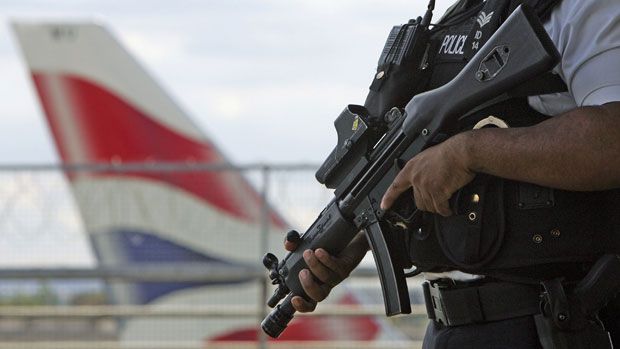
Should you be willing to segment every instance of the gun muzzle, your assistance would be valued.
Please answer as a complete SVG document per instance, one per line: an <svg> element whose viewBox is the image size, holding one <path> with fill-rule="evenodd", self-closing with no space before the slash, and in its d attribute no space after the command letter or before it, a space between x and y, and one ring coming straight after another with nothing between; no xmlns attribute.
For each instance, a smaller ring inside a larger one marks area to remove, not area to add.
<svg viewBox="0 0 620 349"><path fill-rule="evenodd" d="M264 332L268 335L273 338L278 338L281 333L285 330L289 323L292 319L296 311L292 305L291 301L292 297L292 294L289 294L283 301L280 305L277 305L273 311L261 322L261 327Z"/></svg>

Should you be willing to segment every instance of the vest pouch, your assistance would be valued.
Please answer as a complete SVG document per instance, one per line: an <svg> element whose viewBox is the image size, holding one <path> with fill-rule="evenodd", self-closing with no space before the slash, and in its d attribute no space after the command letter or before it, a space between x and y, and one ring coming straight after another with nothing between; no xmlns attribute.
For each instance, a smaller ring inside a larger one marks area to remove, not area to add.
<svg viewBox="0 0 620 349"><path fill-rule="evenodd" d="M508 269L555 264L561 267L562 263L587 263L595 261L609 247L616 245L618 240L608 229L608 213L606 203L606 192L583 192L567 191L542 187L527 183L504 180L504 194L506 230L503 247L492 264L493 269Z"/></svg>
<svg viewBox="0 0 620 349"><path fill-rule="evenodd" d="M429 72L427 58L428 60L429 39L430 33L428 28L420 26L419 20L412 20L406 24L394 26L390 32L377 65L377 70L370 87L364 106L373 117L382 117L390 110L395 107L404 108L414 95L426 89Z"/></svg>
<svg viewBox="0 0 620 349"><path fill-rule="evenodd" d="M493 260L502 246L505 234L505 218L503 192L504 180L493 176L478 174L472 182L457 192L451 200L453 215L449 217L443 217L435 214L435 226L438 242L447 258L457 266L466 271L479 269Z"/></svg>
<svg viewBox="0 0 620 349"><path fill-rule="evenodd" d="M373 81L370 86L369 92L365 101L364 105L372 116L382 116L394 107L404 108L414 95L420 91L427 83L427 75L425 70L420 70L418 66L419 62L411 61L399 65L395 64L388 64L378 67L377 72ZM416 75L411 73L416 71Z"/></svg>

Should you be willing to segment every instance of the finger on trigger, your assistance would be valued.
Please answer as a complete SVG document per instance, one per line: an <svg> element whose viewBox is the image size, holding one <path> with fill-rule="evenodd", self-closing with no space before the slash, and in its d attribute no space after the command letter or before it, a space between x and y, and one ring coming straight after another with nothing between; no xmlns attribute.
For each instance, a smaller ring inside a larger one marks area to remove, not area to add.
<svg viewBox="0 0 620 349"><path fill-rule="evenodd" d="M396 177L392 183L387 190L382 199L380 206L383 211L389 209L400 194L410 187L408 183L404 177L402 170Z"/></svg>

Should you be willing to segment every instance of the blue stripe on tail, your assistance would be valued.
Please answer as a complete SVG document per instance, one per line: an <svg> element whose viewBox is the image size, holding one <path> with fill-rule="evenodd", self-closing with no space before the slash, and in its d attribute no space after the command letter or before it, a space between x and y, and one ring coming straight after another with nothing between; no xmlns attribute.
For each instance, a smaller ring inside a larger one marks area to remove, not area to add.
<svg viewBox="0 0 620 349"><path fill-rule="evenodd" d="M123 259L126 264L135 265L164 263L168 264L181 263L204 263L206 269L215 264L231 266L236 264L198 252L174 242L160 238L152 234L134 230L116 230L116 231L102 234L99 238L109 239L113 242L112 246L119 249L115 251L119 256L119 265ZM209 285L225 284L221 282L141 282L135 284L135 295L139 304L147 304L160 297L172 292L193 287ZM97 255L101 257L102 251L98 247L96 241L93 241ZM243 282L248 280L239 280Z"/></svg>

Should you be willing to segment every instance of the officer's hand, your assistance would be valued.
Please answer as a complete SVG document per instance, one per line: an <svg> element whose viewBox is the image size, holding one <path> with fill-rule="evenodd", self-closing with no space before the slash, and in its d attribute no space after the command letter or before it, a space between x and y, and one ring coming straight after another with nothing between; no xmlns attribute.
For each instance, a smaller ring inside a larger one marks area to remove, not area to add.
<svg viewBox="0 0 620 349"><path fill-rule="evenodd" d="M325 299L328 295L333 287L346 278L362 259L368 250L368 246L365 236L360 232L346 248L337 256L333 256L323 249L317 249L316 251L306 250L303 253L303 257L309 269L300 270L299 277L302 287L311 300L308 301L299 296L293 297L291 301L294 308L300 312L311 312L315 310L317 303ZM294 251L297 246L297 242L287 238L285 241L285 248L289 251Z"/></svg>
<svg viewBox="0 0 620 349"><path fill-rule="evenodd" d="M469 168L467 162L467 150L464 144L464 137L457 135L442 143L427 149L410 159L394 180L384 195L380 207L385 210L390 208L399 195L408 189L412 189L416 205L419 210L435 213L449 217L452 213L449 206L449 199L454 193L472 180L475 175Z"/></svg>

